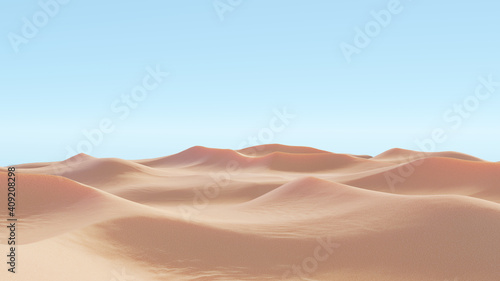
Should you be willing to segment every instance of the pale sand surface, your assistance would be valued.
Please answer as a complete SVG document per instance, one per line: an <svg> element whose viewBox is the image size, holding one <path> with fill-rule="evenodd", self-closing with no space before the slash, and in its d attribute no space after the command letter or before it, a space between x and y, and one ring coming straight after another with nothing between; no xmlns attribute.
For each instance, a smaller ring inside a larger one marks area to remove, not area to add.
<svg viewBox="0 0 500 281"><path fill-rule="evenodd" d="M395 148L376 156L337 154L312 148L277 145L266 145L237 151L195 147L171 156L145 160L101 159L82 154L61 162L17 165L17 227L18 257L16 275L8 273L6 264L0 271L0 280L46 281L115 280L297 280L422 281L496 281L500 280L500 163L487 161L457 152L422 153ZM0 168L0 211L2 222L7 218L6 168ZM7 228L0 229L0 251L5 261Z"/></svg>

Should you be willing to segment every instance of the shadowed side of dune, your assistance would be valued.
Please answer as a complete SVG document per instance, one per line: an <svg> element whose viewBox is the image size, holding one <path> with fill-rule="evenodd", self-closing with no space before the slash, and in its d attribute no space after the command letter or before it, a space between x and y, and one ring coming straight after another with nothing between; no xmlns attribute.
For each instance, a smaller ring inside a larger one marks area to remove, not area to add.
<svg viewBox="0 0 500 281"><path fill-rule="evenodd" d="M266 163L268 169L276 171L282 171L299 173L318 172L322 172L330 170L334 170L350 168L357 166L365 168L373 168L386 166L384 164L353 156L344 154L324 153L300 154L295 154L280 152L274 152L261 157L262 161Z"/></svg>
<svg viewBox="0 0 500 281"><path fill-rule="evenodd" d="M122 177L136 174L149 175L160 174L153 169L133 162L133 161L124 160L116 158L93 158L75 164L67 165L62 163L52 169L56 174L88 185L110 185L123 181Z"/></svg>
<svg viewBox="0 0 500 281"><path fill-rule="evenodd" d="M275 203L277 204L289 201L309 201L316 204L320 204L322 202L336 202L339 198L339 196L348 195L349 198L359 198L358 196L362 195L364 197L381 195L378 193L359 189L349 186L313 177L303 177L280 186L259 197L240 205L240 206L251 207L249 206L256 207L262 205L269 205Z"/></svg>
<svg viewBox="0 0 500 281"><path fill-rule="evenodd" d="M393 148L373 157L373 160L382 161L387 161L397 163L406 163L415 161L420 159L427 158L435 157L450 158L461 160L474 161L485 161L481 159L473 156L458 152L451 151L437 152L426 152L409 150L398 148Z"/></svg>
<svg viewBox="0 0 500 281"><path fill-rule="evenodd" d="M82 153L60 162L53 162L43 166L22 166L16 167L18 171L24 174L43 174L60 176L65 177L84 184L93 185L112 184L120 180L121 176L129 174L149 174L153 175L159 173L150 168L131 161L115 158L96 158Z"/></svg>
<svg viewBox="0 0 500 281"><path fill-rule="evenodd" d="M60 235L67 232L108 219L136 213L147 212L141 206L86 185L62 177L47 175L25 174L17 173L16 178L17 187L16 192L16 207L15 212L21 234L18 243L23 244L31 243ZM7 211L7 200L1 200L0 208ZM7 182L7 174L0 172L0 180ZM7 198L7 190L1 189L2 198ZM2 228L0 232L4 233L6 229Z"/></svg>
<svg viewBox="0 0 500 281"><path fill-rule="evenodd" d="M343 183L354 186L368 189L405 194L457 194L474 196L476 194L488 194L493 197L484 197L483 199L489 200L496 197L500 198L500 188L497 187L500 180L500 166L498 163L490 162L468 161L451 158L443 158L433 157L418 160L405 164L400 165L392 169L379 173L356 179L343 182Z"/></svg>
<svg viewBox="0 0 500 281"><path fill-rule="evenodd" d="M154 266L157 270L173 268L183 268L194 272L213 271L221 270L221 271L245 273L254 276L262 274L280 275L286 270L286 266L298 260L317 244L316 239L297 239L270 237L235 231L206 225L190 223L159 217L131 217L106 222L88 229L87 235L95 237L100 241L113 241L113 246L99 245L94 249L104 255L115 254L119 256L125 255L132 259L137 259Z"/></svg>
<svg viewBox="0 0 500 281"><path fill-rule="evenodd" d="M249 156L243 153L227 149L217 149L202 147L194 147L174 155L156 159L136 161L136 162L150 167L161 168L173 167L180 168L195 168L212 169L214 168L223 169L230 165L246 169L269 169L274 171L295 172L299 173L316 172L345 168L355 165L362 164L376 166L382 166L387 164L370 161L364 158L348 155L331 153L305 147L292 147L277 145L271 145L269 146L263 146L265 153L261 153L253 156Z"/></svg>
<svg viewBox="0 0 500 281"><path fill-rule="evenodd" d="M111 220L88 228L85 233L97 241L113 241L113 244L99 244L93 249L104 255L124 256L153 267L153 271L185 270L191 276L201 276L209 271L219 271L220 276L256 276L279 278L295 265L299 265L322 249L323 260L317 263L317 269L305 276L313 279L318 276L325 280L342 280L341 276L352 270L386 276L385 280L394 280L395 276L403 277L407 274L427 280L439 280L448 276L452 272L471 280L496 280L499 273L500 244L496 242L500 233L500 205L488 201L458 196L404 196L361 190L312 178L303 178L262 196L264 200L253 200L259 205L268 205L290 200L299 201L303 198L310 208L315 208L313 197L331 204L330 214L302 225L293 221L268 223L265 217L273 214L254 214L258 217L253 221L236 224L216 224L190 223L163 217L132 217ZM346 201L357 209L350 212L335 212L335 208L344 208ZM364 204L358 205L354 202L376 199L367 209ZM300 211L293 208L294 204L281 206L293 214ZM298 230L309 229L307 233ZM240 217L236 211L233 216ZM230 275L236 272L241 275Z"/></svg>

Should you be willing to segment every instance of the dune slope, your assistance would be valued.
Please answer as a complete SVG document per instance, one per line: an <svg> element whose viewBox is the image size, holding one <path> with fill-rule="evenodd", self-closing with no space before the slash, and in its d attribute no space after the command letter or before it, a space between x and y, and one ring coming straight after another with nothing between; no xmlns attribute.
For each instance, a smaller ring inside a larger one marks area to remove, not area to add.
<svg viewBox="0 0 500 281"><path fill-rule="evenodd" d="M266 145L237 151L195 147L171 156L133 161L113 158L101 159L82 154L61 162L19 165L16 173L17 191L18 273L9 276L6 270L0 271L0 280L316 280L398 281L403 280L475 280L496 281L500 275L500 192L498 187L500 164L453 152L437 153L407 158L411 151L395 149L374 157L337 154L312 148L277 145ZM6 184L8 176L4 167L0 173L0 181ZM0 251L7 253L6 239L0 242ZM7 201L0 199L0 209L7 210ZM0 197L7 198L7 188L1 188ZM7 228L1 227L0 236L7 237ZM2 220L7 219L7 212L1 212Z"/></svg>

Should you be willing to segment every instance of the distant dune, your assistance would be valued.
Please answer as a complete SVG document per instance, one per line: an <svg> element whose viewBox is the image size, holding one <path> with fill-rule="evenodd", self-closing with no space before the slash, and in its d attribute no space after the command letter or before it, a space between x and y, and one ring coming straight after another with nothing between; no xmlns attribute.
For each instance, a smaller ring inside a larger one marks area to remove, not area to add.
<svg viewBox="0 0 500 281"><path fill-rule="evenodd" d="M433 157L442 157L458 159L462 160L475 161L484 161L482 159L462 153L449 151L445 152L422 152L402 149L398 148L394 148L380 154L374 157L375 160L383 161L387 161L399 163L405 163L416 160L424 158Z"/></svg>
<svg viewBox="0 0 500 281"><path fill-rule="evenodd" d="M500 274L500 163L487 161L457 152L422 153L400 149L392 149L376 156L339 154L307 147L299 147L271 144L237 150L217 149L197 146L170 156L132 161L113 158L96 158L83 153L61 162L25 164L17 166L18 271L15 275L0 270L0 280L44 281L123 280L263 280L446 281L498 281ZM0 209L7 210L7 188L0 190ZM7 173L5 167L0 170L0 182L7 183ZM2 255L9 249L5 239L1 239L0 246ZM1 227L0 236L8 237L7 228ZM0 213L4 222L7 218L6 211Z"/></svg>

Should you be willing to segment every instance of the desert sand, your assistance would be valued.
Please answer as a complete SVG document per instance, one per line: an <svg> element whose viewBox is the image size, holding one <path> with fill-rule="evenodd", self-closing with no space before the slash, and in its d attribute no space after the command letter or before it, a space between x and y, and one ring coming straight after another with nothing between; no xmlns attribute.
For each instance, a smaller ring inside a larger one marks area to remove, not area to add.
<svg viewBox="0 0 500 281"><path fill-rule="evenodd" d="M60 162L36 163L17 165L17 257L16 274L9 273L5 264L0 273L0 280L44 281L237 280L256 280L451 281L500 281L500 163L487 161L457 152L424 153L400 149L392 149L376 156L339 154L307 147L298 147L273 144L235 150L194 147L170 156L135 161L112 158L103 159L81 154ZM7 170L4 166L0 171L0 202L2 227L7 219ZM6 226L0 229L0 251L5 262L8 251Z"/></svg>

